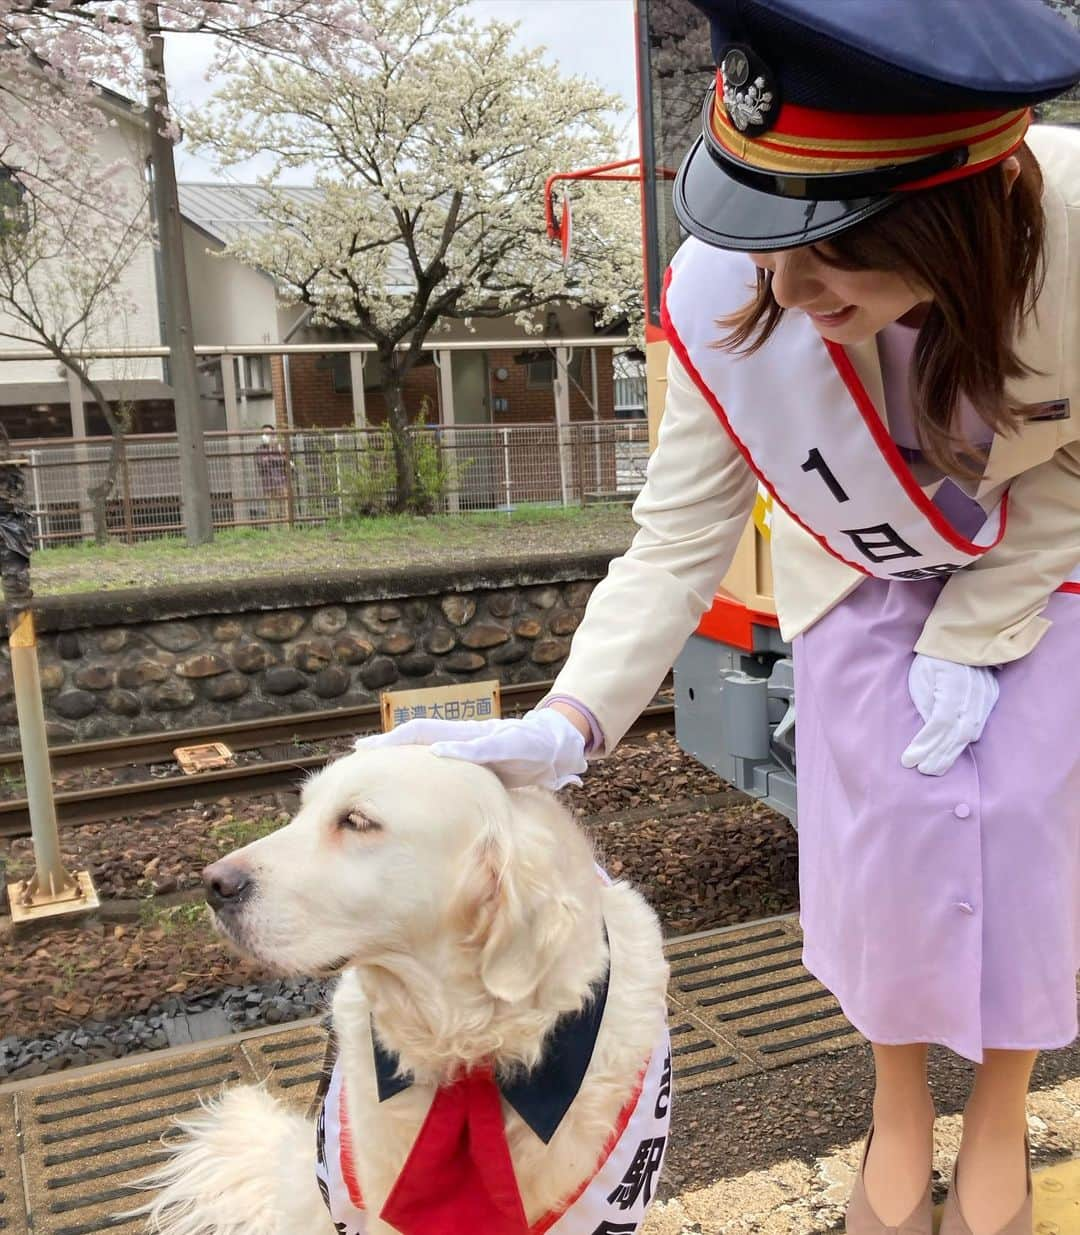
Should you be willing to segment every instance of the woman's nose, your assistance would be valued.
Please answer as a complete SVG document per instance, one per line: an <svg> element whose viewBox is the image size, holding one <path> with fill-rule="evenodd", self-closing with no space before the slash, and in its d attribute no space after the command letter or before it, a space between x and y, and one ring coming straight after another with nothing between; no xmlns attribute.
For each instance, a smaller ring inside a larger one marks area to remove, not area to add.
<svg viewBox="0 0 1080 1235"><path fill-rule="evenodd" d="M796 308L811 301L820 294L822 284L812 273L802 255L796 250L771 253L770 266L772 270L772 294L781 307L789 309Z"/></svg>

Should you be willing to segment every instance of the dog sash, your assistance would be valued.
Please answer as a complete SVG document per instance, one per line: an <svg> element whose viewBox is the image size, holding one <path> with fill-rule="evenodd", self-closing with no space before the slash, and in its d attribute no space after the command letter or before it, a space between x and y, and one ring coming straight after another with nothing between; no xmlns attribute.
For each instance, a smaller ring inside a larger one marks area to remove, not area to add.
<svg viewBox="0 0 1080 1235"><path fill-rule="evenodd" d="M505 1099L545 1143L550 1140L576 1097L590 1060L604 1006L599 995L582 1013L559 1022L540 1067L527 1077L501 1081L488 1070L475 1071L438 1090L405 1164L380 1213L381 1220L405 1235L591 1235L601 1232L637 1233L653 1197L666 1149L671 1102L671 1057L668 1036L664 1029L593 1170L561 1205L531 1224L526 1221L505 1137L502 1106ZM316 1177L338 1235L367 1235L367 1217L354 1160L340 1058L336 1062L317 1122ZM372 1036L380 1101L389 1100L412 1082L398 1074L396 1058L382 1051Z"/></svg>
<svg viewBox="0 0 1080 1235"><path fill-rule="evenodd" d="M921 489L869 397L842 346L823 340L805 313L786 312L768 346L751 355L735 356L715 345L722 332L716 321L744 307L755 286L755 267L747 255L721 250L692 238L679 247L666 277L661 316L670 345L767 492L832 555L864 574L886 579L917 580L946 576L974 562L1001 539L1006 527L1007 494L971 540L961 535Z"/></svg>

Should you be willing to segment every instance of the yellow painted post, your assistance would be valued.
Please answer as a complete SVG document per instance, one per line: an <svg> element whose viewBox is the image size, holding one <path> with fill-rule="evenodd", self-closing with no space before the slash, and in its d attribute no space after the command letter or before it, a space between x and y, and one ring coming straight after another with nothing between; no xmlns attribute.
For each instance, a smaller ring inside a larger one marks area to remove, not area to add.
<svg viewBox="0 0 1080 1235"><path fill-rule="evenodd" d="M24 502L25 483L18 461L0 458L0 572L8 618L10 657L20 736L20 746L35 855L35 876L7 886L13 924L16 928L43 919L96 909L98 900L89 872L68 873L61 859L33 616L30 604L29 562L32 546L29 521Z"/></svg>
<svg viewBox="0 0 1080 1235"><path fill-rule="evenodd" d="M32 889L26 886L19 898L22 905L30 904L36 892L55 898L76 893L76 883L63 866L60 854L57 823L52 790L51 766L47 743L33 616L29 609L16 616L9 643L27 800L31 817L36 870Z"/></svg>

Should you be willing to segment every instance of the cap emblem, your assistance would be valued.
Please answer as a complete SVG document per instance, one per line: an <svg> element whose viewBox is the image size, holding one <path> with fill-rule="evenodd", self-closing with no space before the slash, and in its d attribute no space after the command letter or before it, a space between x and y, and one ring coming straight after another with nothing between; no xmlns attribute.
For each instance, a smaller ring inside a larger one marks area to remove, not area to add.
<svg viewBox="0 0 1080 1235"><path fill-rule="evenodd" d="M740 133L756 136L765 132L773 126L778 103L778 91L769 69L748 49L733 46L725 54L721 63L723 83L723 103L731 122Z"/></svg>

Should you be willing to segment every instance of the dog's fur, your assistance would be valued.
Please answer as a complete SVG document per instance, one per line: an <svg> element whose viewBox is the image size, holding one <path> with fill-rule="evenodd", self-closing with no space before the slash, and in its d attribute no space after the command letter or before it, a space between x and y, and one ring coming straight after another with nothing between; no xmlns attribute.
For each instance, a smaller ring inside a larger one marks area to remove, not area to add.
<svg viewBox="0 0 1080 1235"><path fill-rule="evenodd" d="M506 790L488 769L408 746L357 752L331 765L305 785L300 812L287 827L229 856L253 877L250 893L237 908L219 914L219 925L243 951L284 972L318 974L348 963L333 999L333 1018L344 1074L357 1171L368 1211L370 1235L391 1235L377 1216L428 1111L433 1087L478 1061L529 1068L542 1058L546 1036L561 1014L580 1009L607 966L604 926L609 939L612 979L599 1038L581 1092L549 1144L543 1144L505 1103L507 1139L529 1223L574 1192L587 1165L596 1161L663 1027L667 972L657 920L639 895L624 883L605 887L597 877L590 844L552 795L535 789ZM257 1088L234 1088L198 1118L185 1123L186 1142L147 1186L164 1188L149 1207L152 1230L178 1235L334 1235L314 1177L314 1127ZM413 1086L381 1105L376 1099L370 1025L414 1080Z"/></svg>

